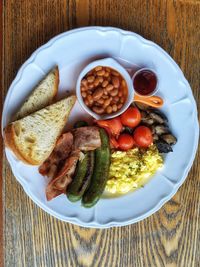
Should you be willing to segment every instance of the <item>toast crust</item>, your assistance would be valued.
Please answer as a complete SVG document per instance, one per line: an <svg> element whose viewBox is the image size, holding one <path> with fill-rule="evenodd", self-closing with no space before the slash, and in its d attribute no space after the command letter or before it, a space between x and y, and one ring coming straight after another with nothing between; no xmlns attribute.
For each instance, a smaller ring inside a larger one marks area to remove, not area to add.
<svg viewBox="0 0 200 267"><path fill-rule="evenodd" d="M50 104L55 101L56 96L58 91L59 79L59 73L58 66L56 66L55 69L54 73L55 71L55 81L54 90L52 91L54 91L53 95L54 95L52 100Z"/></svg>
<svg viewBox="0 0 200 267"><path fill-rule="evenodd" d="M59 84L59 71L58 66L55 66L41 81L37 84L29 95L25 100L21 107L14 117L14 120L18 120L45 107L46 106L53 104L55 102ZM43 83L45 79L47 79L49 75L53 75L54 78L52 79L54 80L51 88L51 93L48 88L48 90L50 95L45 96L48 97L48 102L44 97L45 105L40 102L38 107L37 104L33 104L36 106L33 108L32 108L31 104L30 99L36 91L39 92L39 86ZM29 103L30 105L28 108L27 103Z"/></svg>
<svg viewBox="0 0 200 267"><path fill-rule="evenodd" d="M14 128L14 124L16 122L14 122L12 123L11 123L7 126L4 129L4 138L5 146L9 148L15 155L18 159L27 164L32 165L40 165L46 158L43 160L36 160L30 157L26 156L21 152L20 147L17 146L15 140L16 133ZM48 157L53 150L56 143L58 139L62 133L63 132L63 128L61 128L59 133L57 137L54 142L54 144L52 147L51 152L49 149L49 155L46 156ZM76 101L76 96L72 95L71 98L73 103L70 108L70 113ZM67 118L70 116L67 113L63 119L63 123L67 121ZM35 112L32 114L36 113L38 112Z"/></svg>
<svg viewBox="0 0 200 267"><path fill-rule="evenodd" d="M4 138L5 146L9 148L9 149L13 151L13 152L19 160L23 161L24 163L34 165L38 165L39 163L35 161L30 159L26 159L20 152L20 151L16 145L15 146L14 138L15 132L14 134L14 129L12 124L9 124L4 130Z"/></svg>

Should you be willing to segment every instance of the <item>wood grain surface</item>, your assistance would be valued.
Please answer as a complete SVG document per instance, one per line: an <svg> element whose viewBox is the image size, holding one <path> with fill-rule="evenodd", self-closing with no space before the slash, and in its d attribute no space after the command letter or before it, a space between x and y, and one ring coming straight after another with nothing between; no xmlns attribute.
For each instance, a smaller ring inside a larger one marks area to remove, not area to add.
<svg viewBox="0 0 200 267"><path fill-rule="evenodd" d="M27 197L22 188L16 181L4 156L2 167L3 187L2 185L3 205L2 217L4 236L4 254L1 259L7 267L23 266L28 267L43 266L47 267L80 266L97 266L150 267L161 266L200 267L200 156L199 151L186 181L174 197L157 213L139 223L125 227L102 230L87 229L61 222L50 216L39 208ZM53 0L3 0L3 52L1 101L5 97L6 93L20 66L31 54L34 50L57 34L64 31L81 26L94 25L114 26L136 32L160 45L169 53L180 66L191 85L199 109L200 107L200 1L167 0Z"/></svg>

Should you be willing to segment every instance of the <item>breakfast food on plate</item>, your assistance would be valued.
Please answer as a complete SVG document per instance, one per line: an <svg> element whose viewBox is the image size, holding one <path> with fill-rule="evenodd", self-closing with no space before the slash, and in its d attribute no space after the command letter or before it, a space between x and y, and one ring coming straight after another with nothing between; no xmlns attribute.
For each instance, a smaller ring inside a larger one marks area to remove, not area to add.
<svg viewBox="0 0 200 267"><path fill-rule="evenodd" d="M158 151L155 145L151 145L148 149L141 149L137 148L131 149L127 151L116 151L111 154L111 163L109 173L109 177L106 186L106 191L113 194L123 194L140 187L144 185L152 175L154 175L157 170L163 166L163 160Z"/></svg>
<svg viewBox="0 0 200 267"><path fill-rule="evenodd" d="M20 119L28 115L45 107L51 104L54 98L57 93L58 89L59 78L59 74L58 67L56 67L48 73L42 81L38 84L25 101L16 115L16 119Z"/></svg>
<svg viewBox="0 0 200 267"><path fill-rule="evenodd" d="M177 139L170 131L167 125L167 118L162 112L157 109L150 108L143 105L137 103L137 108L134 104L126 110L121 116L116 117L113 119L96 121L98 126L103 128L107 131L110 140L110 144L112 148L124 150L128 150L136 146L140 148L148 148L154 142L160 153L165 153L172 152L172 146L176 143Z"/></svg>
<svg viewBox="0 0 200 267"><path fill-rule="evenodd" d="M83 159L80 159L77 166L77 169L72 181L67 189L67 195L68 199L72 202L75 202L81 199L84 193L88 187L90 183L93 173L94 166L95 160L95 155L94 151L88 151L83 154Z"/></svg>
<svg viewBox="0 0 200 267"><path fill-rule="evenodd" d="M108 177L109 170L110 164L110 152L109 141L106 133L104 129L100 129L101 143L102 141L101 147L97 148L95 152L95 164L92 177L91 182L87 190L83 196L82 201L83 206L86 207L91 207L97 203L101 196L105 188Z"/></svg>
<svg viewBox="0 0 200 267"><path fill-rule="evenodd" d="M160 153L166 153L171 152L173 151L172 146L176 144L177 140L177 139L171 132L167 124L168 123L168 119L167 118L161 111L157 109L149 108L148 106L139 104L137 103L138 108L141 110L142 120L141 118L142 123L150 128L153 136L153 140L157 147Z"/></svg>
<svg viewBox="0 0 200 267"><path fill-rule="evenodd" d="M87 126L85 127L77 128L69 132L62 134L57 142L53 151L50 155L39 168L39 172L44 175L50 178L51 180L48 185L46 192L47 200L50 200L59 195L63 193L66 193L68 184L72 183L72 176L73 178L73 182L70 191L74 196L76 189L78 194L83 194L89 184L90 179L93 171L94 163L93 164L94 159L93 153L88 153L102 146L99 130L96 126ZM76 166L78 162L78 168L76 174L75 172ZM76 188L79 183L80 187ZM81 185L83 181L83 185Z"/></svg>
<svg viewBox="0 0 200 267"><path fill-rule="evenodd" d="M6 146L11 149L18 158L24 162L33 165L39 165L39 173L48 178L48 184L46 190L46 197L49 201L62 194L66 195L69 201L74 202L81 200L83 207L90 208L97 203L105 190L112 194L123 194L143 186L156 171L163 166L163 159L161 153L173 152L172 147L177 140L170 131L167 124L168 120L162 112L139 103L134 103L121 115L108 120L94 120L91 125L84 121L77 121L71 130L63 132L71 110L76 100L76 96L70 96L50 105L57 93L59 78L58 68L56 67L39 83L17 113L17 120L9 124L4 130L4 138ZM86 74L81 81L81 95L86 106L98 115L112 114L120 110L126 102L128 95L128 90L126 82L119 72L109 67L97 66ZM143 86L147 79L152 90L152 76L146 72L139 76L141 81L138 85ZM144 95L151 93L145 91ZM135 78L135 83L139 81Z"/></svg>
<svg viewBox="0 0 200 267"><path fill-rule="evenodd" d="M123 78L120 73L113 69L108 67L97 66L85 75L81 82L81 95L85 104L89 108L94 112L101 115L106 114L111 114L116 112L121 109L125 102L126 102L128 91L126 82Z"/></svg>
<svg viewBox="0 0 200 267"><path fill-rule="evenodd" d="M68 118L71 110L76 100L76 96L70 96L40 110L21 119L13 122L8 125L4 130L4 138L6 146L12 150L19 159L26 163L33 165L39 165L49 156L53 149L57 140L62 132Z"/></svg>

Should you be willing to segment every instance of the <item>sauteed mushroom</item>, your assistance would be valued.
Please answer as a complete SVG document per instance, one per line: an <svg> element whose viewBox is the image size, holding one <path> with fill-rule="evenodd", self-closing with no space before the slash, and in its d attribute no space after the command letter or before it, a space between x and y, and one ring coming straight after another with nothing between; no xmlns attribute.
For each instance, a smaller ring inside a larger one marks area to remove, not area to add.
<svg viewBox="0 0 200 267"><path fill-rule="evenodd" d="M177 141L176 137L175 137L171 134L166 134L161 136L162 140L163 140L170 145L175 145Z"/></svg>

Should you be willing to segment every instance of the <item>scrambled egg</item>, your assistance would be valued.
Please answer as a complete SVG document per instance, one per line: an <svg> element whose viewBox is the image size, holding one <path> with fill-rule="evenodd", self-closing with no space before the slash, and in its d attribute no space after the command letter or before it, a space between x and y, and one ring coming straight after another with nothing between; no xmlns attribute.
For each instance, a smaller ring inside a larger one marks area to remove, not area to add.
<svg viewBox="0 0 200 267"><path fill-rule="evenodd" d="M119 151L113 152L111 155L111 163L109 173L109 177L106 186L106 191L110 193L117 194L123 194L128 192L128 191L136 189L144 185L148 180L157 170L163 166L163 160L158 151L155 145L151 145L147 150L143 150L136 148L129 150L125 152Z"/></svg>

